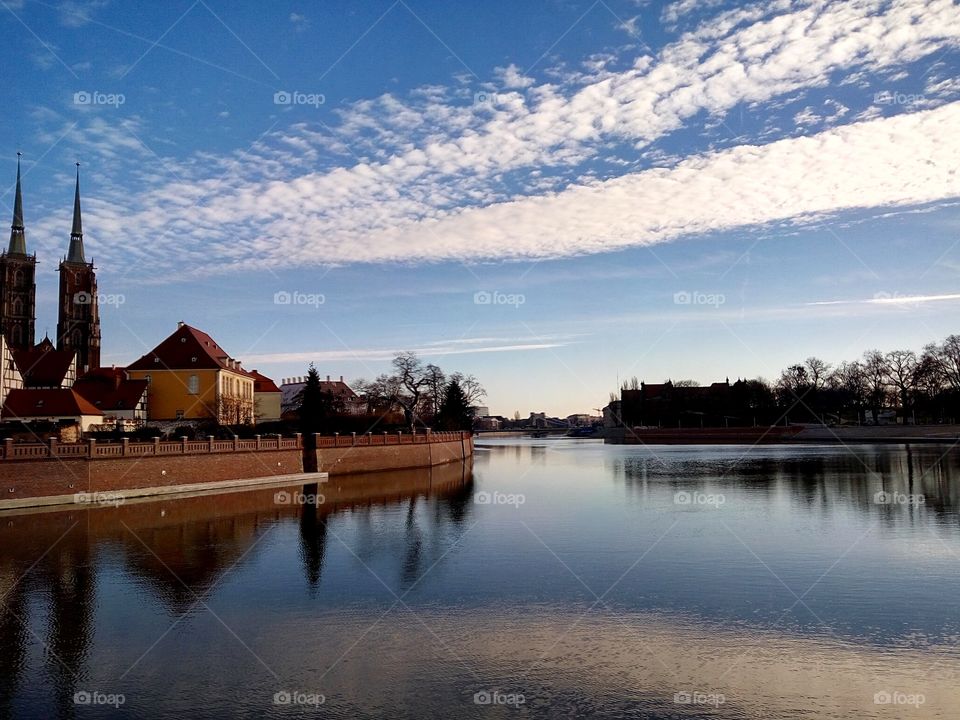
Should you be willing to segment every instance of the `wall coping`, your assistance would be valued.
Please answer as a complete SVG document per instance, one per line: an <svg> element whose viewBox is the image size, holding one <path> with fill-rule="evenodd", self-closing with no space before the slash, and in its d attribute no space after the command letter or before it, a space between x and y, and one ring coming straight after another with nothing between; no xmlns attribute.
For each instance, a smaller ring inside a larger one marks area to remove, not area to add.
<svg viewBox="0 0 960 720"><path fill-rule="evenodd" d="M280 450L304 450L303 437L298 433L294 438L277 437L248 439L218 440L211 436L203 441L162 441L158 438L148 442L130 442L127 438L117 442L98 442L93 439L78 443L63 444L52 438L48 443L16 443L9 439L0 443L0 461L31 461L48 459L67 460L93 460L132 457L190 455L204 455L226 453L273 452ZM395 433L374 433L324 436L315 434L315 445L317 449L325 448L439 443L465 440L471 436L471 432L433 432L429 430L423 434L413 434L400 431Z"/></svg>

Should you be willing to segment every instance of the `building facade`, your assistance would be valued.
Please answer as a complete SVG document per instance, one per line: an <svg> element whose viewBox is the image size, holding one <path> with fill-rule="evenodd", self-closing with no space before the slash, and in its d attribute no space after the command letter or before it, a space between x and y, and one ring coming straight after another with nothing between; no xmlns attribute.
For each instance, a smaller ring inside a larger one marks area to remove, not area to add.
<svg viewBox="0 0 960 720"><path fill-rule="evenodd" d="M4 335L11 350L27 349L33 346L35 337L36 275L36 255L28 255L24 225L19 153L18 158L13 217L8 247L0 256L0 334Z"/></svg>
<svg viewBox="0 0 960 720"><path fill-rule="evenodd" d="M83 240L78 169L76 181L73 218L68 254L60 265L59 316L57 328L57 350L76 353L79 373L99 368L101 337L97 283L94 265L86 261Z"/></svg>
<svg viewBox="0 0 960 720"><path fill-rule="evenodd" d="M36 306L36 256L28 254L24 221L19 154L13 218L7 250L0 255L0 330L18 364L27 387L32 387L29 378L37 375L34 359L26 353L43 353L43 364L48 365L54 361L47 353L53 351L75 359L74 377L99 367L101 338L96 275L94 265L86 261L83 242L78 166L75 190L72 227L68 252L60 265L57 333L55 346L47 340L35 346ZM45 380L33 387L68 387L73 381L52 383ZM56 365L69 366L70 362L57 360Z"/></svg>
<svg viewBox="0 0 960 720"><path fill-rule="evenodd" d="M148 381L147 397L148 417L151 421L183 420L187 421L214 420L223 424L249 424L254 422L254 377L243 368L240 361L230 357L207 333L181 322L176 331L151 351L129 366L127 372L130 379Z"/></svg>

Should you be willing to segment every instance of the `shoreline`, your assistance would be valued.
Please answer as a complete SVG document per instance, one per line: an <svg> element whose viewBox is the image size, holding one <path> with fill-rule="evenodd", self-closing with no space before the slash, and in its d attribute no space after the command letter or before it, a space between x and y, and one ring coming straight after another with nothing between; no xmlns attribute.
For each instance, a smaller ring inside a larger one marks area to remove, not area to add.
<svg viewBox="0 0 960 720"><path fill-rule="evenodd" d="M644 445L755 444L848 444L955 444L960 443L960 425L938 425L934 426L872 426L838 427L784 426L757 428L653 429L638 429L631 431L623 428L610 431L603 441L607 444Z"/></svg>

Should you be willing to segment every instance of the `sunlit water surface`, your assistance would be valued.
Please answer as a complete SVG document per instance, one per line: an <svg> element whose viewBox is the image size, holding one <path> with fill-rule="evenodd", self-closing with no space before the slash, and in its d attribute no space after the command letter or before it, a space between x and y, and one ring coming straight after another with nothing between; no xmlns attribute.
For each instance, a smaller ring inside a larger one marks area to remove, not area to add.
<svg viewBox="0 0 960 720"><path fill-rule="evenodd" d="M479 717L792 718L957 717L960 712L960 536L957 513L960 453L944 446L616 447L589 440L509 438L481 442L471 468L452 465L421 471L339 478L310 491L324 495L319 507L294 503L305 488L267 489L85 509L5 513L0 520L0 717L46 718Z"/></svg>

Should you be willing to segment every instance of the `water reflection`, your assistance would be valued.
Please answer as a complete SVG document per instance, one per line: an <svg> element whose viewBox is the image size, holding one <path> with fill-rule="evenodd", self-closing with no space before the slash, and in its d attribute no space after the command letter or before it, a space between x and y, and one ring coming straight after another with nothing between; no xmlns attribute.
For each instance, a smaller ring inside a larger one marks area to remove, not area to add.
<svg viewBox="0 0 960 720"><path fill-rule="evenodd" d="M152 500L132 500L118 506L53 508L2 512L0 520L0 717L72 717L91 708L76 705L73 694L85 688L84 678L96 672L89 666L91 642L100 624L110 620L96 615L111 599L98 597L97 574L107 569L113 577L120 568L134 578L144 594L158 600L172 618L183 618L203 605L223 576L252 553L264 534L279 524L298 523L299 554L306 583L314 596L321 585L331 519L344 514L370 518L378 509L401 503L407 504L403 576L406 583L420 576L425 544L413 510L420 505L431 507L435 523L459 526L465 520L473 481L471 464L454 463L434 468L332 478L328 483L293 487L269 487L243 491L205 493ZM48 697L42 700L47 710L31 702L14 702L40 669L32 665L31 646L39 646Z"/></svg>
<svg viewBox="0 0 960 720"><path fill-rule="evenodd" d="M127 695L124 715L141 718L299 717L315 710L273 705L273 695L284 688L325 694L325 717L676 717L953 718L960 699L960 592L957 484L960 454L945 447L876 447L648 448L556 439L502 442L479 448L473 465L343 478L318 485L219 493L98 508L5 513L0 519L0 717L111 717L113 709L74 706L72 693L88 688ZM473 694L493 689L522 693L528 701L518 709L476 706ZM884 691L923 694L920 707L876 705L873 696ZM674 696L685 691L724 694L719 707L677 705ZM722 494L723 507L678 503L677 494ZM478 502L479 491L521 494L525 502L511 505ZM924 496L923 504L878 503L877 493ZM323 502L277 502L277 491L304 498L323 496Z"/></svg>

